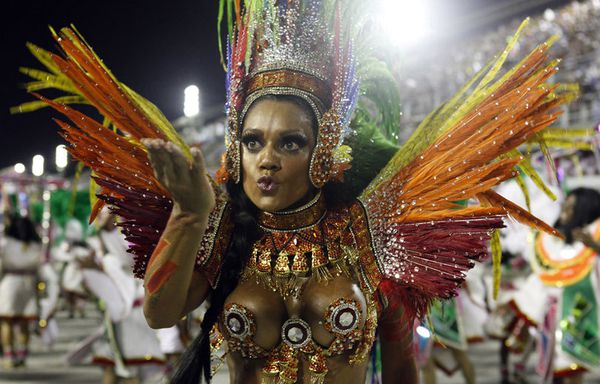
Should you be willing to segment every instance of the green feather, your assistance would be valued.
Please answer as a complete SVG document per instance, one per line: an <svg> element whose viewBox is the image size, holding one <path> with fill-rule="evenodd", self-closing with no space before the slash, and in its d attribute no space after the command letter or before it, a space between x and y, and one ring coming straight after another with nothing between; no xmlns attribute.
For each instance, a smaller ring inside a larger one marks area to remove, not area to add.
<svg viewBox="0 0 600 384"><path fill-rule="evenodd" d="M493 267L493 296L494 300L497 299L499 291L501 279L501 271L502 249L500 239L500 234L499 230L495 230L492 235L491 242L492 259Z"/></svg>

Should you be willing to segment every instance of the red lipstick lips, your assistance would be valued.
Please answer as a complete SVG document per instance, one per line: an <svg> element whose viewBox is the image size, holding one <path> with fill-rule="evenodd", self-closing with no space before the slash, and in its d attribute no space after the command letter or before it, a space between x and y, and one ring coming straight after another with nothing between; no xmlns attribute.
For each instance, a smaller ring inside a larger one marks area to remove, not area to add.
<svg viewBox="0 0 600 384"><path fill-rule="evenodd" d="M273 193L278 189L279 185L279 184L274 181L272 177L268 176L263 176L258 179L257 184L258 187L261 192L266 193Z"/></svg>

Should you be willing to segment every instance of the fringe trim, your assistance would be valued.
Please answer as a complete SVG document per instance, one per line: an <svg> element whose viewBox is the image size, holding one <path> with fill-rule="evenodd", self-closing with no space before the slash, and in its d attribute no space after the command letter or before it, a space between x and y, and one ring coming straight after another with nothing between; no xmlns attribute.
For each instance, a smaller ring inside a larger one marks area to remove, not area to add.
<svg viewBox="0 0 600 384"><path fill-rule="evenodd" d="M316 281L322 284L326 285L330 282L329 281L333 280L333 277L330 272L326 265L322 265L312 270L313 274L312 278L317 280Z"/></svg>

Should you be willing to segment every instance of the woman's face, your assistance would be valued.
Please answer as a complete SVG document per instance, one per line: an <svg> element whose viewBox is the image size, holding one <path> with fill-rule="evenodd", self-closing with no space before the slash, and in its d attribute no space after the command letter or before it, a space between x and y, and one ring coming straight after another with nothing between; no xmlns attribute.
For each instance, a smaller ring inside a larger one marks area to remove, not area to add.
<svg viewBox="0 0 600 384"><path fill-rule="evenodd" d="M311 117L306 111L292 101L264 99L255 102L245 116L242 133L242 175L243 189L253 204L263 211L274 212L286 209L309 200L315 194L309 178L309 165L315 141Z"/></svg>

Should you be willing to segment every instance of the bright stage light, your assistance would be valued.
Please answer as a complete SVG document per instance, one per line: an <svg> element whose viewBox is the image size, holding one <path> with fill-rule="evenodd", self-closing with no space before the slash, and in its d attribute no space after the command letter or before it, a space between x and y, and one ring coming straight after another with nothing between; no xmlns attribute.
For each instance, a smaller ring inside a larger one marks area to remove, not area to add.
<svg viewBox="0 0 600 384"><path fill-rule="evenodd" d="M549 8L545 10L543 16L545 20L550 21L554 21L556 16L554 11L551 9Z"/></svg>
<svg viewBox="0 0 600 384"><path fill-rule="evenodd" d="M386 0L382 2L381 16L381 21L385 31L391 41L400 46L405 47L414 45L420 42L430 34L432 29L429 22L430 18L429 12L428 1L400 0Z"/></svg>
<svg viewBox="0 0 600 384"><path fill-rule="evenodd" d="M24 164L20 163L18 163L14 165L14 171L19 174L20 174L24 173L26 169Z"/></svg>
<svg viewBox="0 0 600 384"><path fill-rule="evenodd" d="M68 163L68 153L66 148L65 145L59 145L56 147L55 154L55 164L58 169L61 170L67 167Z"/></svg>
<svg viewBox="0 0 600 384"><path fill-rule="evenodd" d="M191 85L186 87L184 91L184 112L185 116L190 117L195 116L199 114L199 89L196 85Z"/></svg>
<svg viewBox="0 0 600 384"><path fill-rule="evenodd" d="M32 166L32 172L34 176L39 176L43 175L44 171L44 157L41 155L36 155L33 157Z"/></svg>

